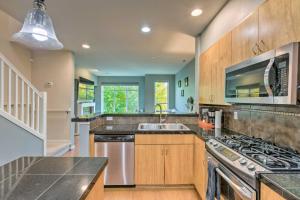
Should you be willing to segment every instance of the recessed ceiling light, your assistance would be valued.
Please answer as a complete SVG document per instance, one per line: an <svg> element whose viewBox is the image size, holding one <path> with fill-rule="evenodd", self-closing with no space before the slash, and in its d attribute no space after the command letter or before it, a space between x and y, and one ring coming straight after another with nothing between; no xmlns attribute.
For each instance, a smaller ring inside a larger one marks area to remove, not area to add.
<svg viewBox="0 0 300 200"><path fill-rule="evenodd" d="M90 49L91 48L89 44L82 44L82 48L86 49Z"/></svg>
<svg viewBox="0 0 300 200"><path fill-rule="evenodd" d="M195 9L191 12L191 16L195 17L199 16L204 12L200 9Z"/></svg>
<svg viewBox="0 0 300 200"><path fill-rule="evenodd" d="M151 32L151 28L149 26L145 26L141 28L141 30L143 33L147 33Z"/></svg>

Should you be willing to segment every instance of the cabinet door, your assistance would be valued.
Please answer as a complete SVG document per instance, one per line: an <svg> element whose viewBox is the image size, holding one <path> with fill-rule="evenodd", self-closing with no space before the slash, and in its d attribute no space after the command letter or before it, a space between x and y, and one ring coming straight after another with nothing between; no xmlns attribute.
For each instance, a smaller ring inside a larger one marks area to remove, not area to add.
<svg viewBox="0 0 300 200"><path fill-rule="evenodd" d="M150 184L157 185L164 184L164 150L163 145L135 145L135 183L138 185L152 185Z"/></svg>
<svg viewBox="0 0 300 200"><path fill-rule="evenodd" d="M281 196L270 188L264 184L262 182L261 187L261 193L260 200L287 200Z"/></svg>
<svg viewBox="0 0 300 200"><path fill-rule="evenodd" d="M194 178L194 183L197 191L202 199L206 199L207 178L207 164L206 159L205 142L200 139L201 138L196 138L195 141L195 146L194 153L195 151Z"/></svg>
<svg viewBox="0 0 300 200"><path fill-rule="evenodd" d="M165 145L166 152L165 159L165 184L193 184L193 145Z"/></svg>
<svg viewBox="0 0 300 200"><path fill-rule="evenodd" d="M212 71L212 74L216 77L211 79L216 83L211 85L215 85L215 91L211 91L213 92L213 103L219 105L224 105L225 103L225 68L231 66L232 62L231 63L232 58L231 49L231 33L230 33L221 38L217 44L218 48L218 61L216 66L214 66L216 72Z"/></svg>
<svg viewBox="0 0 300 200"><path fill-rule="evenodd" d="M211 78L210 59L209 52L207 51L203 53L202 53L200 57L200 68L199 73L200 71L199 80L199 102L203 104L207 104L211 103Z"/></svg>
<svg viewBox="0 0 300 200"><path fill-rule="evenodd" d="M293 28L295 35L295 41L300 41L300 11L299 13L300 7L300 1L298 0L292 0L291 4L292 12L293 26L295 27Z"/></svg>
<svg viewBox="0 0 300 200"><path fill-rule="evenodd" d="M295 40L295 37L293 29L293 24L291 8L291 0L268 0L259 7L259 43L260 47L263 52L279 47Z"/></svg>
<svg viewBox="0 0 300 200"><path fill-rule="evenodd" d="M233 29L232 34L232 64L236 64L248 59L254 56L258 50L256 47L256 43L258 42L258 11L256 11L235 28Z"/></svg>

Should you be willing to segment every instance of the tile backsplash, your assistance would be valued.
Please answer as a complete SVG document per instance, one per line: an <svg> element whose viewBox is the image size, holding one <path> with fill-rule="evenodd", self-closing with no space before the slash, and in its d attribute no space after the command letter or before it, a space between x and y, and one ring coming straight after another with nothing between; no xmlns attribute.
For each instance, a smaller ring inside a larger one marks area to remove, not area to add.
<svg viewBox="0 0 300 200"><path fill-rule="evenodd" d="M212 108L223 109L224 113L224 118L223 127L249 136L259 137L274 143L283 147L291 148L300 152L300 106L293 106L251 105L233 105L231 106L209 106ZM234 119L234 112L237 112L238 119ZM203 105L199 107L205 107Z"/></svg>

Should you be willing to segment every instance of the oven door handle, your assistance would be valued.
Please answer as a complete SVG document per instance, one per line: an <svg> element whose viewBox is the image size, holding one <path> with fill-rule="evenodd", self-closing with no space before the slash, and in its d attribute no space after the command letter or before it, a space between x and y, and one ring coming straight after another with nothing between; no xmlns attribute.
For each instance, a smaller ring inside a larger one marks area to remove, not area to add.
<svg viewBox="0 0 300 200"><path fill-rule="evenodd" d="M270 84L270 72L272 68L275 61L275 58L271 58L269 63L265 70L264 77L264 84L267 92L269 96L273 96L273 92L271 87Z"/></svg>
<svg viewBox="0 0 300 200"><path fill-rule="evenodd" d="M240 186L235 183L226 175L218 168L216 170L217 174L221 176L232 188L233 190L234 188L234 191L238 192L241 196L242 197L247 200L255 200L256 198L256 194L252 192L247 188L243 186Z"/></svg>

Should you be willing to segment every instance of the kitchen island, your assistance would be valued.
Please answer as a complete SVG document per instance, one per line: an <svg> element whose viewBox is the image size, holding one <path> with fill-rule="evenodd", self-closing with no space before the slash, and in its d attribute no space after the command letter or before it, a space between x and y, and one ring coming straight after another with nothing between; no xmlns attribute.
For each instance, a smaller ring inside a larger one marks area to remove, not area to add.
<svg viewBox="0 0 300 200"><path fill-rule="evenodd" d="M11 200L59 200L82 200L86 199L91 200L95 199L100 200L104 198L103 171L108 162L107 158L64 157L22 157L7 164L0 167L0 199Z"/></svg>

